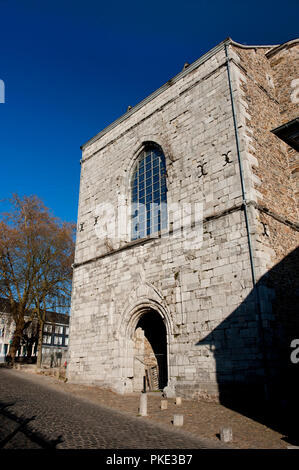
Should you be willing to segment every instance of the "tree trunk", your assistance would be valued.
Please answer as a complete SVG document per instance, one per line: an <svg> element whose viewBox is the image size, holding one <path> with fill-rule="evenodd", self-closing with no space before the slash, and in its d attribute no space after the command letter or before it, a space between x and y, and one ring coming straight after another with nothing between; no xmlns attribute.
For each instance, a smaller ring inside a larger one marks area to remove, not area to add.
<svg viewBox="0 0 299 470"><path fill-rule="evenodd" d="M23 333L24 323L24 319L22 318L18 318L16 322L16 328L13 336L12 343L10 349L10 353L12 365L14 365L15 361L16 354L20 346L21 340Z"/></svg>
<svg viewBox="0 0 299 470"><path fill-rule="evenodd" d="M26 357L29 362L30 360L32 355L33 339L31 338L29 338L26 344Z"/></svg>
<svg viewBox="0 0 299 470"><path fill-rule="evenodd" d="M38 341L38 345L37 352L38 350L37 361L37 368L41 368L42 362L42 350L43 334L43 330L44 322L40 320L39 327Z"/></svg>

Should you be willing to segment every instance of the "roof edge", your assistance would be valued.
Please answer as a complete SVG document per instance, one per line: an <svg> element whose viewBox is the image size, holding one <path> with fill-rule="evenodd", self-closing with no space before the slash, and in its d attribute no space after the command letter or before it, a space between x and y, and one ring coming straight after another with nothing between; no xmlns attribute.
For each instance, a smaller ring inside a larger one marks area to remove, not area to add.
<svg viewBox="0 0 299 470"><path fill-rule="evenodd" d="M290 40L282 44L275 46L269 51L266 54L267 58L271 57L277 53L278 52L285 48L293 47L294 45L299 44L299 38L294 38L296 39Z"/></svg>
<svg viewBox="0 0 299 470"><path fill-rule="evenodd" d="M221 50L225 44L227 45L231 43L232 39L228 37L223 41L211 49L187 67L165 83L160 87L137 104L106 127L101 131L81 146L81 150L84 150L119 124L124 121L157 96L167 89L172 85L191 72L201 65L204 62Z"/></svg>
<svg viewBox="0 0 299 470"><path fill-rule="evenodd" d="M267 57L274 54L285 47L291 46L299 41L299 39L295 39L279 45L244 45L233 40L229 36L227 38L215 46L191 64L185 69L180 72L161 86L114 121L103 129L97 134L86 142L79 148L83 151L91 145L128 118L148 103L167 89L172 85L191 72L222 49L226 45L233 45L233 46L245 49L257 49L255 48L265 49L270 48L270 51L266 52Z"/></svg>
<svg viewBox="0 0 299 470"><path fill-rule="evenodd" d="M249 49L264 48L271 48L271 49L281 46L279 45L245 45L237 42L233 40L231 40L231 44L237 47L245 49Z"/></svg>

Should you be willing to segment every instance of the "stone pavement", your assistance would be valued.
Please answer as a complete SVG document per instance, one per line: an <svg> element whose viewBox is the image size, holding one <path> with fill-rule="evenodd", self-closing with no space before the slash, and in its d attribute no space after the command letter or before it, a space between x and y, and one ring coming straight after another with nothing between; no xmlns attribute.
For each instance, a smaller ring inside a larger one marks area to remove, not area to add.
<svg viewBox="0 0 299 470"><path fill-rule="evenodd" d="M176 406L173 399L168 399L168 410L160 410L161 393L148 393L148 417L138 417L137 422L159 423L173 432L172 418L174 414L184 414L184 425L181 429L190 433L195 437L208 440L212 445L221 446L218 436L220 428L225 425L233 428L233 442L225 445L230 448L249 449L286 449L289 444L283 440L283 435L270 429L262 424L227 408L219 404L201 401L182 400L182 406ZM109 390L94 386L78 385L72 384L56 378L43 375L30 374L36 380L58 391L62 391L92 403L101 405L121 412L134 418L138 416L139 399L140 394L121 396ZM22 371L13 371L14 374L27 375Z"/></svg>
<svg viewBox="0 0 299 470"><path fill-rule="evenodd" d="M174 404L174 399L168 399L168 409L161 411L160 407L161 399L161 393L151 393L148 397L148 417L141 418L150 421L154 421L168 426L173 429L172 421L174 414L184 414L184 424L182 429L191 433L199 437L210 439L216 443L219 443L219 431L222 426L227 427L232 427L233 433L233 442L226 446L242 449L286 449L288 444L282 440L284 436L253 420L219 404L202 401L201 402L182 399L182 405L178 407ZM127 396L121 396L109 390L93 386L66 384L62 382L56 385L78 396L83 396L95 402L100 403L117 410L125 411L133 416L137 416L138 412L139 400L140 394L134 394Z"/></svg>
<svg viewBox="0 0 299 470"><path fill-rule="evenodd" d="M85 393L78 397L75 388L54 381L52 377L47 377L16 370L0 369L0 448L9 449L140 449L212 449L226 447L221 444L196 436L184 431L171 429L158 423L115 410L89 399L89 394ZM21 430L14 435L13 431L22 425Z"/></svg>

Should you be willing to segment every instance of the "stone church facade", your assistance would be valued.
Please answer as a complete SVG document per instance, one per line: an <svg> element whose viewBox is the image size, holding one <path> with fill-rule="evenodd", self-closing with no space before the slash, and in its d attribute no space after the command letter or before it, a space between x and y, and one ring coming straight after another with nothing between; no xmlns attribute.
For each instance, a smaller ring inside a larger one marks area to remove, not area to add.
<svg viewBox="0 0 299 470"><path fill-rule="evenodd" d="M266 384L277 382L277 367L287 368L289 341L297 336L293 292L287 284L292 277L292 264L298 244L298 108L299 98L298 39L276 46L245 46L227 39L190 65L186 64L181 72L85 144L82 148L80 191L69 344L68 378L71 382L102 385L123 394L142 390L145 376L147 387L164 389L169 397L177 393L188 398L217 397L233 389L262 390ZM289 299L286 312L286 291Z"/></svg>

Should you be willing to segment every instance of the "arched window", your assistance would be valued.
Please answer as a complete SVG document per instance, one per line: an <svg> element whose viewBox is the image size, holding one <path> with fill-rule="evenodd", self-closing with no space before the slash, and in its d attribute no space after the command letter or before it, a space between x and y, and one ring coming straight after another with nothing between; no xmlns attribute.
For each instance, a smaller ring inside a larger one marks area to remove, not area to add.
<svg viewBox="0 0 299 470"><path fill-rule="evenodd" d="M165 157L161 148L156 145L151 145L145 147L139 156L133 171L131 187L132 195L131 201L132 203L132 240L143 238L167 228L167 199L166 176L166 168Z"/></svg>

